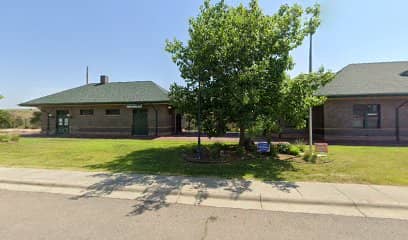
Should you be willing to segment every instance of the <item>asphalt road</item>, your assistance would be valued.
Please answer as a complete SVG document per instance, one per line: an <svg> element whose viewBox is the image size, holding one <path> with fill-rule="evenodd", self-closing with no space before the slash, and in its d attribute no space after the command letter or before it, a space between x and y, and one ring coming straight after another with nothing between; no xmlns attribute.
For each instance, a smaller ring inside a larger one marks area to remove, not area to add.
<svg viewBox="0 0 408 240"><path fill-rule="evenodd" d="M408 221L326 215L305 214L264 211L190 206L184 205L158 205L154 208L141 209L134 201L102 198L76 198L66 195L62 195L42 193L18 192L0 190L0 239L4 240L9 239L186 239L190 240L197 239L318 239L382 239L408 239Z"/></svg>

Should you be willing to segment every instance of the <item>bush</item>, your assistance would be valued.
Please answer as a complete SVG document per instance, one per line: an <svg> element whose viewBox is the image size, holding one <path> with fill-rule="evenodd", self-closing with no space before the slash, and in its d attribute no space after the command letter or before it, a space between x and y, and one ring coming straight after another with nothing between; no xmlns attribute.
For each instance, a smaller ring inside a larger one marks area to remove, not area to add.
<svg viewBox="0 0 408 240"><path fill-rule="evenodd" d="M292 146L288 143L278 143L277 145L277 149L278 153L286 154L290 154L290 146Z"/></svg>
<svg viewBox="0 0 408 240"><path fill-rule="evenodd" d="M40 128L41 126L41 117L42 113L40 112L34 112L32 118L30 120L30 124L32 128Z"/></svg>
<svg viewBox="0 0 408 240"><path fill-rule="evenodd" d="M20 136L16 134L0 134L0 142L18 142L20 138Z"/></svg>
<svg viewBox="0 0 408 240"><path fill-rule="evenodd" d="M212 144L209 148L209 150L211 158L212 158L216 159L220 157L220 153L224 148L223 144L219 143L216 143Z"/></svg>
<svg viewBox="0 0 408 240"><path fill-rule="evenodd" d="M308 161L306 162L316 163L317 161L318 156L317 155L316 153L305 152L303 156L303 160Z"/></svg>
<svg viewBox="0 0 408 240"><path fill-rule="evenodd" d="M246 151L244 147L238 146L236 150L236 153L240 156L241 156L245 155Z"/></svg>
<svg viewBox="0 0 408 240"><path fill-rule="evenodd" d="M6 111L2 110L0 110L0 128L11 128L13 126L12 117L10 113Z"/></svg>
<svg viewBox="0 0 408 240"><path fill-rule="evenodd" d="M300 151L299 147L298 147L294 145L290 145L289 150L289 154L292 155L297 156L299 155L301 151Z"/></svg>
<svg viewBox="0 0 408 240"><path fill-rule="evenodd" d="M304 152L305 145L305 141L302 139L299 139L295 140L295 141L294 145L298 147L301 152Z"/></svg>
<svg viewBox="0 0 408 240"><path fill-rule="evenodd" d="M12 134L11 136L10 134L10 141L13 142L18 142L20 139L20 135L16 134Z"/></svg>
<svg viewBox="0 0 408 240"><path fill-rule="evenodd" d="M8 135L0 134L0 142L8 142L9 140L9 139Z"/></svg>

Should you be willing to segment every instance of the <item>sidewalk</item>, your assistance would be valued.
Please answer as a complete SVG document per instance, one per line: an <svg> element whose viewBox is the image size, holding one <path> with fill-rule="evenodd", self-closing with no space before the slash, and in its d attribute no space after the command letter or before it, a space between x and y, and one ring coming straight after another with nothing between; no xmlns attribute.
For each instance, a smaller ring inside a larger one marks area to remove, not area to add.
<svg viewBox="0 0 408 240"><path fill-rule="evenodd" d="M164 176L133 174L119 174L54 170L14 168L0 168L0 189L20 191L46 192L72 195L74 199L90 197L105 197L136 200L135 210L140 212L157 209L174 203L201 206L228 207L233 208L295 212L326 214L367 217L392 218L408 220L408 187L350 184L322 183L299 182L295 183L283 182L269 182L207 178L199 178L176 176Z"/></svg>

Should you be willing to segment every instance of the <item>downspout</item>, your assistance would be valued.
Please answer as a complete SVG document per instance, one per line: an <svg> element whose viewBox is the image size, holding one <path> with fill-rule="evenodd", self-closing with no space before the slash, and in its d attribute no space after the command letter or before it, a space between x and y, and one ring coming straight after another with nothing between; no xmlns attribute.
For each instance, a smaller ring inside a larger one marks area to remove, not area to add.
<svg viewBox="0 0 408 240"><path fill-rule="evenodd" d="M396 140L398 144L400 141L400 134L399 117L399 112L400 108L401 108L408 103L408 101L406 101L404 102L396 108L396 116L395 114L396 120L396 127L395 132L396 130L395 136L396 134Z"/></svg>

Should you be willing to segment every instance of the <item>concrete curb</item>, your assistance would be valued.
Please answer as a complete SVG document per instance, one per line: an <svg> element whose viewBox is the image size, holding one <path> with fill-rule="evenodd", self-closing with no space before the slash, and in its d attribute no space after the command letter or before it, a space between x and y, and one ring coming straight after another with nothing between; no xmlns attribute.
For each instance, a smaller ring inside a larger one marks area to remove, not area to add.
<svg viewBox="0 0 408 240"><path fill-rule="evenodd" d="M212 198L233 201L252 201L264 203L277 203L292 204L315 205L350 207L365 207L385 209L395 209L408 210L408 205L402 204L384 204L378 203L356 202L345 202L322 200L300 199L276 198L266 197L262 197L262 193L255 196L243 196L235 197L230 194L219 194L207 192L201 192L200 190L183 192L182 189L182 184L178 188L168 192L166 195L173 196L180 196L195 197L199 196L205 199ZM0 179L0 183L7 184L20 185L37 186L55 188L72 188L87 191L92 191L92 185L70 184L55 183L38 181L27 181L5 180ZM122 187L114 190L112 192L144 193L148 192L149 185L144 188L142 187L139 189ZM100 197L104 197L99 195L98 195Z"/></svg>

